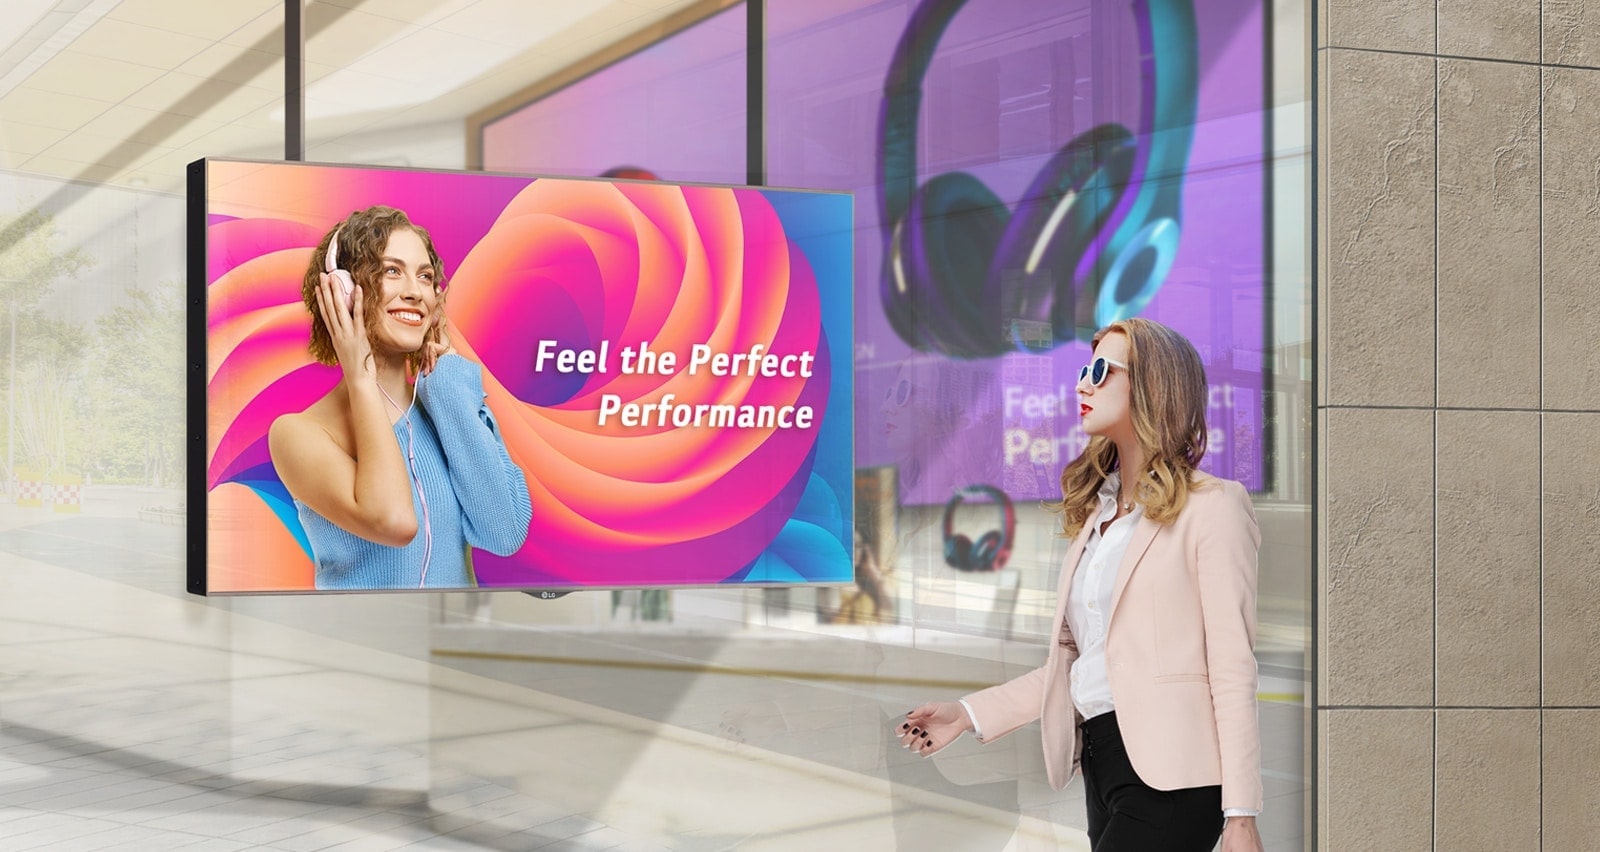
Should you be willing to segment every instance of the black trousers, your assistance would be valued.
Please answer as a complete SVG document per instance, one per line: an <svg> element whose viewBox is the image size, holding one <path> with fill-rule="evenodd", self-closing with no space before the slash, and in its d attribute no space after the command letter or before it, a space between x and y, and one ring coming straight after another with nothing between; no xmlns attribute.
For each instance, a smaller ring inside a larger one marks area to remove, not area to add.
<svg viewBox="0 0 1600 852"><path fill-rule="evenodd" d="M1220 785L1164 791L1150 787L1137 776L1127 756L1114 711L1082 722L1083 748L1081 763L1086 791L1088 833L1093 852L1210 852L1218 841L1223 825Z"/></svg>

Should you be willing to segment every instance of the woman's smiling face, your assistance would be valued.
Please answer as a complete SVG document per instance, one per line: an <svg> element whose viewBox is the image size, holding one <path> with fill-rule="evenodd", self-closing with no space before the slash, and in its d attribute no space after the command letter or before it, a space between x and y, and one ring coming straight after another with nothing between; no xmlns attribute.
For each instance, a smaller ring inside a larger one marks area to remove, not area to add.
<svg viewBox="0 0 1600 852"><path fill-rule="evenodd" d="M424 242L416 232L408 228L398 228L390 235L382 255L377 292L368 296L365 308L368 315L369 334L374 347L401 354L415 353L422 348L428 330L435 323L440 294L438 286L439 272L433 265Z"/></svg>

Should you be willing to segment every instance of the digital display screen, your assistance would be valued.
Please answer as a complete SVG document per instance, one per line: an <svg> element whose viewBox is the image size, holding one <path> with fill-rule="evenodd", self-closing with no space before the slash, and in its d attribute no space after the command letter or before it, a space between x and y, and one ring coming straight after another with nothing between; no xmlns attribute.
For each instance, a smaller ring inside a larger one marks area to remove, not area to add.
<svg viewBox="0 0 1600 852"><path fill-rule="evenodd" d="M209 159L190 165L190 591L204 594L421 589L557 589L849 583L853 577L852 200L849 193ZM345 266L359 292L362 316L326 295L341 289L322 273ZM337 357L316 357L317 328Z"/></svg>

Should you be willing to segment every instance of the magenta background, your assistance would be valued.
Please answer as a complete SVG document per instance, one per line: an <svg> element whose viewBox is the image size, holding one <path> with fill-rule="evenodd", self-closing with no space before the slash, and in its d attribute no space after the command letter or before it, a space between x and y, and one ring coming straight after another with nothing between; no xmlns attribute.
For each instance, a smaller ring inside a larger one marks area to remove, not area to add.
<svg viewBox="0 0 1600 852"><path fill-rule="evenodd" d="M401 207L432 234L446 269L452 338L463 354L483 364L485 389L511 456L526 470L535 509L527 545L508 559L479 552L474 563L484 586L667 585L731 582L841 582L849 579L847 390L830 415L831 383L851 376L836 372L823 317L849 288L848 239L818 239L848 232L849 198L834 194L292 164L208 161L207 320L212 368L206 399L218 444L205 472L208 492L229 485L249 487L304 546L304 536L270 461L265 434L275 418L313 403L337 381L337 369L309 363L309 318L300 296L300 278L322 233L347 212L381 202ZM680 401L813 405L818 423L808 430L690 430L597 427L593 413L601 391L644 402L665 387ZM685 354L693 343L712 343L720 351L746 351L758 341L774 352L814 351L818 370L811 379L736 379L621 375L615 363L618 350L641 341ZM611 341L611 372L574 385L527 369L541 337L580 347ZM248 526L213 525L212 538L228 552L271 561ZM839 436L824 450L820 439L833 428ZM834 336L850 337L847 313Z"/></svg>

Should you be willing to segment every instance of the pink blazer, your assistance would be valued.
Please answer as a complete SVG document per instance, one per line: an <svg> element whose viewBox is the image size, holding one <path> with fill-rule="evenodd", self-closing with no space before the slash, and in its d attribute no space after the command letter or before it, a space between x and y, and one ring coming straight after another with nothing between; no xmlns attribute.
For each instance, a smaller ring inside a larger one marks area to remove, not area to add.
<svg viewBox="0 0 1600 852"><path fill-rule="evenodd" d="M1255 654L1257 556L1260 536L1249 495L1240 483L1197 474L1197 484L1176 521L1166 526L1141 518L1116 576L1106 639L1107 674L1129 760L1143 782L1162 790L1221 784L1223 807L1261 810L1262 804ZM1065 619L1067 593L1091 529L1086 523L1067 555L1060 574L1051 645L1046 664L1017 678L965 697L988 743L1036 719L1042 719L1042 738L1048 778L1054 789L1062 789L1079 769L1081 737L1067 673L1078 652Z"/></svg>

